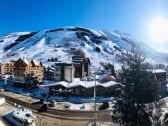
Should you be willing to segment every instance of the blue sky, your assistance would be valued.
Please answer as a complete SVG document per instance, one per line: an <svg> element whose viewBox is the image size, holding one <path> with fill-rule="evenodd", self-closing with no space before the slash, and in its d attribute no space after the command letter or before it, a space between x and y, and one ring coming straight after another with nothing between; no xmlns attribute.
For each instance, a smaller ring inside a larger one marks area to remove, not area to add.
<svg viewBox="0 0 168 126"><path fill-rule="evenodd" d="M150 42L148 35L148 31L147 27L151 20L157 16L161 16L167 18L168 14L165 13L168 12L168 0L0 0L0 36L1 36L9 32L22 31L35 31L44 29L48 29L60 27L65 26L78 26L87 27L100 30L114 30L118 29L124 32L127 32L136 37L137 39Z"/></svg>

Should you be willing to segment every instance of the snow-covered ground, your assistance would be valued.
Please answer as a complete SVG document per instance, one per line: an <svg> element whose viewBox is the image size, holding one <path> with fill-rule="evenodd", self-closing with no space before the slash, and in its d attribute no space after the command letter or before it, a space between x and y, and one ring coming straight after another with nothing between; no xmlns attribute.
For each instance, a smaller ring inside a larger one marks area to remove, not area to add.
<svg viewBox="0 0 168 126"><path fill-rule="evenodd" d="M119 31L112 32L106 31L99 31L91 29L86 28L72 27L64 27L60 29L48 30L43 30L39 32L35 33L31 36L32 32L19 32L7 34L7 35L0 38L0 58L1 62L5 62L11 60L16 60L21 57L23 57L40 60L46 65L50 65L50 62L46 62L48 58L57 57L59 61L70 62L72 55L72 48L81 49L85 54L85 55L91 59L92 68L97 70L100 66L100 62L109 62L114 64L116 69L120 68L121 64L118 60L120 56L122 56L125 52L130 50L133 44L139 43L140 42L128 34L122 33ZM154 50L148 46L144 44L141 45L142 50L147 56L147 61L154 63L167 63L167 54L159 53ZM100 52L95 49L100 48Z"/></svg>

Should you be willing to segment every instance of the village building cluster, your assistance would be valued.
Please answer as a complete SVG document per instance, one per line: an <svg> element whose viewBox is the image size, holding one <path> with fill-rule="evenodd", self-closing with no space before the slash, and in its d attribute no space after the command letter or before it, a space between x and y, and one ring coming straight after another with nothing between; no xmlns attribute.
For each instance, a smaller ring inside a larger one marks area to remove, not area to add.
<svg viewBox="0 0 168 126"><path fill-rule="evenodd" d="M26 89L31 89L35 87L48 88L51 95L55 95L88 96L93 96L93 91L95 86L96 86L96 90L97 96L109 96L116 93L115 92L115 91L120 88L120 89L125 87L124 86L116 81L119 77L119 73L114 73L114 67L108 64L106 67L109 66L113 70L110 75L110 73L105 73L101 74L100 72L96 72L100 74L95 75L92 74L90 68L91 64L90 59L86 57L83 55L76 55L72 56L72 62L67 63L63 62L54 62L52 63L54 64L49 67L43 67L45 66L41 62L34 60L29 60L25 58L19 58L18 60L14 61L7 62L2 64L1 62L0 67L0 71L1 79L4 79L6 84L17 87L22 87ZM164 94L167 93L167 82L166 77L167 79L167 73L165 70L161 70L157 69L158 70L153 70L152 72L155 76L158 83L159 91L160 92Z"/></svg>
<svg viewBox="0 0 168 126"><path fill-rule="evenodd" d="M92 91L96 81L97 92L100 92L97 94L104 95L101 92L105 89L111 91L112 89L115 85L119 85L119 83L115 82L115 77L110 75L101 77L97 76L97 78L94 78L91 73L90 68L91 64L90 59L84 56L84 55L77 54L72 56L72 61L68 63L58 61L53 63L51 66L45 67L42 63L35 60L29 60L25 58L19 58L18 60L14 61L7 62L2 64L1 62L0 66L0 70L1 78L4 79L6 84L17 87L22 87L26 89L31 89L38 86L44 88L44 87L49 89L49 93L53 95L54 94L61 94L76 95L80 96L93 95Z"/></svg>
<svg viewBox="0 0 168 126"><path fill-rule="evenodd" d="M63 81L72 82L73 80L73 78L83 78L90 75L91 74L90 71L90 62L89 58L87 58L80 56L73 56L72 59L72 63L57 62L52 65L51 67L47 67L44 71L44 79L46 80Z"/></svg>

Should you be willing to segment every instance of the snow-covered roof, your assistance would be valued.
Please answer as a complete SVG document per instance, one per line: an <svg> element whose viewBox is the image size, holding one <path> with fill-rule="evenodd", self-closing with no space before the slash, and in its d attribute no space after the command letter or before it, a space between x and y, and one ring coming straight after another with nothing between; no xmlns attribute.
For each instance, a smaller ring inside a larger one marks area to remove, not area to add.
<svg viewBox="0 0 168 126"><path fill-rule="evenodd" d="M111 87L117 85L121 85L121 84L114 81L111 81L107 82L102 84L102 82L100 85L106 88Z"/></svg>
<svg viewBox="0 0 168 126"><path fill-rule="evenodd" d="M32 60L36 66L40 64L41 63L36 60Z"/></svg>
<svg viewBox="0 0 168 126"><path fill-rule="evenodd" d="M67 85L63 83L67 83L64 81L58 81L60 82L55 81L43 80L44 85L38 85L41 87L48 87L52 86L61 85L65 87L67 87ZM62 83L61 84L61 82L62 82Z"/></svg>
<svg viewBox="0 0 168 126"><path fill-rule="evenodd" d="M26 58L22 58L23 61L28 65L31 61L30 60Z"/></svg>
<svg viewBox="0 0 168 126"><path fill-rule="evenodd" d="M61 85L67 88L71 88L81 86L85 88L91 88L95 86L95 81L82 81L79 79L77 79L72 82L60 81L56 82L52 81L42 81L46 84L42 85L39 86L41 87L47 87ZM117 85L122 85L119 83L114 81L110 81L103 83L99 83L101 82L96 81L96 86L101 86L105 88L111 87Z"/></svg>
<svg viewBox="0 0 168 126"><path fill-rule="evenodd" d="M21 58L28 66L32 61L36 66L40 65L40 62L36 60L32 59L25 58Z"/></svg>
<svg viewBox="0 0 168 126"><path fill-rule="evenodd" d="M152 73L166 73L166 70L162 69L154 69L153 68Z"/></svg>
<svg viewBox="0 0 168 126"><path fill-rule="evenodd" d="M68 88L71 88L81 86L83 87L84 86L77 81L73 81L75 82L72 82L68 84Z"/></svg>

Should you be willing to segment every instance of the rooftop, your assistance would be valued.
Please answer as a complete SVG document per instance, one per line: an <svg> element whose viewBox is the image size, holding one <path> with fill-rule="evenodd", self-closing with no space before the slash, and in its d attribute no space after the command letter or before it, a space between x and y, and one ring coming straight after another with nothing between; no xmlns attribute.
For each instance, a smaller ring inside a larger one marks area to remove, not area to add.
<svg viewBox="0 0 168 126"><path fill-rule="evenodd" d="M55 82L56 81L52 81L44 80L43 82L44 84L43 85L39 85L39 87L47 87L61 85L67 88L71 88L80 86L86 88L91 88L95 86L95 81L91 80L93 81L82 81L78 78L76 78L72 81L74 82L59 81ZM121 85L120 83L114 81L110 81L103 83L99 83L101 82L96 81L96 86L101 86L105 88L112 87L112 86Z"/></svg>

